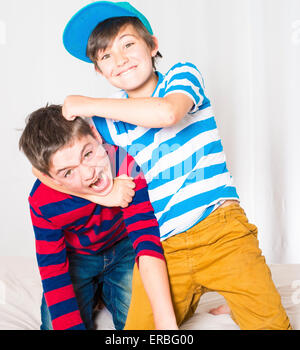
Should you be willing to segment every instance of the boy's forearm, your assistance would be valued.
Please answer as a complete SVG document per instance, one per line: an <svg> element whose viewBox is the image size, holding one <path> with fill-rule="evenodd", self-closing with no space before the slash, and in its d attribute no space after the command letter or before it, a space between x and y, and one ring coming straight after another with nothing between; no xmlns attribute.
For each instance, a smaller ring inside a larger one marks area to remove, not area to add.
<svg viewBox="0 0 300 350"><path fill-rule="evenodd" d="M92 103L94 107L95 115L110 119L117 120L144 127L153 128L157 128L170 126L174 119L172 108L173 107L162 98L138 98L132 99L94 99Z"/></svg>
<svg viewBox="0 0 300 350"><path fill-rule="evenodd" d="M103 206L110 207L117 207L121 206L123 208L127 207L130 202L131 202L133 193L131 194L135 185L129 186L129 182L132 183L129 177L123 178L121 177L114 179L113 189L108 195L104 196L95 195L89 194L77 193L55 183L50 177L46 176L35 168L33 166L32 170L33 174L44 184L49 187L59 192L67 194L73 196L79 197L89 201ZM126 181L126 183L121 183L122 181Z"/></svg>
<svg viewBox="0 0 300 350"><path fill-rule="evenodd" d="M64 117L71 120L76 116L90 117L95 116L121 121L140 126L150 128L159 128L168 127L177 123L191 108L193 104L190 98L183 94L174 94L161 98L154 97L121 99L109 98L94 98L82 96L69 96L64 100L63 113Z"/></svg>
<svg viewBox="0 0 300 350"><path fill-rule="evenodd" d="M177 325L171 297L169 282L166 264L163 260L149 256L139 256L139 269L144 286L152 308L156 329L164 330L171 329L178 329Z"/></svg>

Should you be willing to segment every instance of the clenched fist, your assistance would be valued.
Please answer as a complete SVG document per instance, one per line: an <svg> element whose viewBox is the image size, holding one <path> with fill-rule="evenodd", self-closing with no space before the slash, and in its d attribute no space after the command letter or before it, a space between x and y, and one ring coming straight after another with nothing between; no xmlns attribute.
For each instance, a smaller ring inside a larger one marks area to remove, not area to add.
<svg viewBox="0 0 300 350"><path fill-rule="evenodd" d="M114 184L112 190L109 194L105 196L89 195L89 199L93 202L104 206L111 207L116 207L121 206L119 207L126 208L131 203L133 198L135 194L134 187L135 189L135 184L132 178L125 175L122 175L114 179Z"/></svg>
<svg viewBox="0 0 300 350"><path fill-rule="evenodd" d="M94 99L89 97L77 95L70 95L65 98L64 103L62 109L62 113L65 119L70 120L74 120L77 116L84 117L92 117L94 116L93 109L93 103Z"/></svg>

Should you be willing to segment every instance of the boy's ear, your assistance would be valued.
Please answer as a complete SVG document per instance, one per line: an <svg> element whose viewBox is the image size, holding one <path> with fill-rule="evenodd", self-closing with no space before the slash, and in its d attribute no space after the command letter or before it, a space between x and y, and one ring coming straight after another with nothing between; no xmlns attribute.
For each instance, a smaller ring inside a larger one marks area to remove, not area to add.
<svg viewBox="0 0 300 350"><path fill-rule="evenodd" d="M101 75L102 75L102 72L98 66L98 64L95 64L94 67L95 67L95 71Z"/></svg>
<svg viewBox="0 0 300 350"><path fill-rule="evenodd" d="M55 179L47 174L38 170L34 167L32 167L32 172L34 176L38 178L42 183L44 179L45 180L49 181L49 180L55 183L56 184L61 185L60 182Z"/></svg>
<svg viewBox="0 0 300 350"><path fill-rule="evenodd" d="M157 37L153 36L152 37L154 44L154 48L153 48L151 53L152 57L155 57L159 49L159 45Z"/></svg>
<svg viewBox="0 0 300 350"><path fill-rule="evenodd" d="M61 186L62 185L59 180L56 179L51 176L50 176L47 174L43 174L44 177L57 185Z"/></svg>

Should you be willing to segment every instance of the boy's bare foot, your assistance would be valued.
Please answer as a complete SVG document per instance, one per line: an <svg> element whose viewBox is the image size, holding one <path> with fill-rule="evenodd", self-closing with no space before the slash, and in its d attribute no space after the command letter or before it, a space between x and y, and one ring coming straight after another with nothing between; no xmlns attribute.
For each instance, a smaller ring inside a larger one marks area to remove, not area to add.
<svg viewBox="0 0 300 350"><path fill-rule="evenodd" d="M228 305L227 304L223 304L216 308L211 309L209 312L211 314L215 315L226 314L230 314L230 309Z"/></svg>

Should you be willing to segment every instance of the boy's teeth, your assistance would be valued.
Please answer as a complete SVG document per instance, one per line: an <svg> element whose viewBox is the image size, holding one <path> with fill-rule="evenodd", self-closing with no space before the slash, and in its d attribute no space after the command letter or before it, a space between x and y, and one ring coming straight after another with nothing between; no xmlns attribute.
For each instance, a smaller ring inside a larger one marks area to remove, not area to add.
<svg viewBox="0 0 300 350"><path fill-rule="evenodd" d="M102 178L102 174L103 173L99 174L99 176L97 180L92 184L89 186L94 187L94 186L97 187L96 183L97 184L99 185L99 181L100 182Z"/></svg>
<svg viewBox="0 0 300 350"><path fill-rule="evenodd" d="M92 187L96 186L97 182L98 183L100 179L98 178L95 182L90 185Z"/></svg>
<svg viewBox="0 0 300 350"><path fill-rule="evenodd" d="M97 183L99 182L99 178L96 182L91 185L93 187L97 187Z"/></svg>

